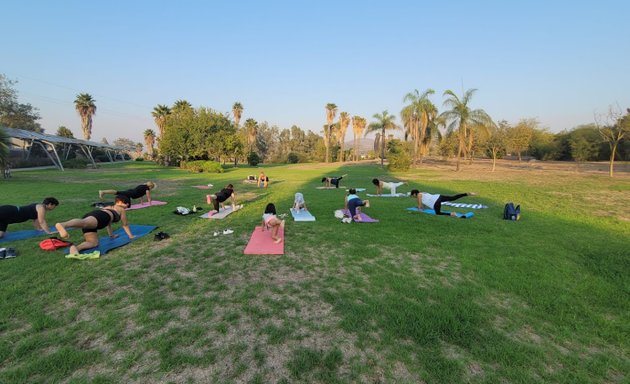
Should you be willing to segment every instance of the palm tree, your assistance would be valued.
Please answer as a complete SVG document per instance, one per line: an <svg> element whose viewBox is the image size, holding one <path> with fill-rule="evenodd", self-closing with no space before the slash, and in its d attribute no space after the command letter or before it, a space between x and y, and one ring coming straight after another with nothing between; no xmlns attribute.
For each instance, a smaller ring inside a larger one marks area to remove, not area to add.
<svg viewBox="0 0 630 384"><path fill-rule="evenodd" d="M339 119L339 124L337 132L337 138L340 144L340 149L341 153L339 158L342 163L344 161L345 141L345 137L347 128L350 123L351 118L348 112L341 112Z"/></svg>
<svg viewBox="0 0 630 384"><path fill-rule="evenodd" d="M86 93L82 93L76 96L75 102L75 107L81 119L81 123L83 134L85 140L90 140L91 136L92 126L92 116L96 113L96 108L95 101L92 96Z"/></svg>
<svg viewBox="0 0 630 384"><path fill-rule="evenodd" d="M386 130L391 130L400 128L394 123L395 117L396 116L389 114L387 110L386 110L379 114L374 114L373 118L377 120L376 122L372 122L368 127L366 134L376 131L381 131L380 137L381 151L381 167L384 163L385 153Z"/></svg>
<svg viewBox="0 0 630 384"><path fill-rule="evenodd" d="M237 127L239 126L240 120L242 115L243 107L240 102L235 102L233 105L232 110L235 121Z"/></svg>
<svg viewBox="0 0 630 384"><path fill-rule="evenodd" d="M248 146L248 152L251 153L253 149L253 145L255 144L258 131L258 124L255 119L250 118L245 121L245 128L247 136Z"/></svg>
<svg viewBox="0 0 630 384"><path fill-rule="evenodd" d="M458 153L457 157L456 170L460 170L460 159L462 155L467 149L467 140L471 126L478 124L484 124L492 126L494 124L491 119L485 111L481 109L471 110L468 104L473 95L477 89L469 89L464 94L461 100L456 96L454 92L450 90L446 90L443 95L448 97L443 104L451 109L444 112L440 115L448 123L447 128L448 133L457 131L458 139Z"/></svg>
<svg viewBox="0 0 630 384"><path fill-rule="evenodd" d="M408 130L414 140L414 156L413 163L416 164L418 156L419 148L425 139L427 127L431 116L436 114L437 110L433 104L427 97L436 91L428 89L421 94L416 90L405 95L403 102L411 102L400 112L405 126ZM422 163L422 155L420 161Z"/></svg>
<svg viewBox="0 0 630 384"><path fill-rule="evenodd" d="M325 105L326 112L327 126L324 127L324 142L326 151L325 154L325 161L326 163L330 162L330 150L329 152L330 144L330 140L333 122L336 115L337 110L337 106L333 103L329 103Z"/></svg>
<svg viewBox="0 0 630 384"><path fill-rule="evenodd" d="M357 136L358 138L362 135L367 123L366 119L359 116L354 116L352 119L352 123L354 138L353 144L354 148L354 161L358 161L359 158Z"/></svg>
<svg viewBox="0 0 630 384"><path fill-rule="evenodd" d="M155 133L152 129L148 129L144 131L144 136L145 144L147 149L147 153L152 159L153 157L154 148L155 140Z"/></svg>
<svg viewBox="0 0 630 384"><path fill-rule="evenodd" d="M168 117L171 113L171 109L166 105L158 104L153 110L152 115L157 126L159 130L160 137L163 136L166 123Z"/></svg>
<svg viewBox="0 0 630 384"><path fill-rule="evenodd" d="M173 106L173 112L177 111L181 111L192 108L192 106L188 101L179 99L175 102Z"/></svg>

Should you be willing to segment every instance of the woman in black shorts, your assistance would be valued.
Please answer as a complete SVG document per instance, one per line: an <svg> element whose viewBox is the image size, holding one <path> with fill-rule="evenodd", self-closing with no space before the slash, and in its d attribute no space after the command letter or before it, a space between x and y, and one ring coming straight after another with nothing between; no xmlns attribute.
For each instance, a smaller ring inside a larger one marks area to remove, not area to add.
<svg viewBox="0 0 630 384"><path fill-rule="evenodd" d="M143 198L146 194L149 206L151 202L151 190L155 189L156 184L150 181L147 182L147 183L139 185L132 189L122 191L112 190L99 190L99 198L103 199L103 196L107 194L114 195L118 196L119 195L127 196L130 200L135 199L140 199L140 203L143 204Z"/></svg>
<svg viewBox="0 0 630 384"><path fill-rule="evenodd" d="M220 208L220 202L223 207L223 203L229 198L233 199L232 200L232 209L235 210L236 208L236 193L234 192L234 188L232 184L228 184L228 185L217 193L211 195L207 195L208 203L213 205L215 213L218 213Z"/></svg>
<svg viewBox="0 0 630 384"><path fill-rule="evenodd" d="M23 206L4 205L0 207L0 238L3 238L9 224L25 222L32 219L35 229L43 231L48 234L52 233L49 229L47 222L46 224L45 216L47 212L52 210L59 205L59 201L53 197L46 197L42 203Z"/></svg>
<svg viewBox="0 0 630 384"><path fill-rule="evenodd" d="M84 242L78 245L71 245L69 254L78 254L81 250L92 248L98 246L99 242L97 231L106 227L110 238L115 238L118 236L113 234L111 224L120 221L129 239L133 239L134 237L130 230L126 215L126 210L130 205L130 200L127 196L121 195L117 195L114 205L92 211L86 214L80 219L74 219L61 223L54 224L61 238L70 238L66 228L82 228L84 238Z"/></svg>

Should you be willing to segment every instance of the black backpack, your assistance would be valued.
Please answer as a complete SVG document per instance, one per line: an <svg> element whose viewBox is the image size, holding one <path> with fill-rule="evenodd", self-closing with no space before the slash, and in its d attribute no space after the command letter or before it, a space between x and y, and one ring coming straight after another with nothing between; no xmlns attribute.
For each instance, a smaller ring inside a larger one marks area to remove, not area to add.
<svg viewBox="0 0 630 384"><path fill-rule="evenodd" d="M509 202L509 203L505 204L504 210L503 219L508 220L516 221L520 219L520 204L515 207L513 203Z"/></svg>

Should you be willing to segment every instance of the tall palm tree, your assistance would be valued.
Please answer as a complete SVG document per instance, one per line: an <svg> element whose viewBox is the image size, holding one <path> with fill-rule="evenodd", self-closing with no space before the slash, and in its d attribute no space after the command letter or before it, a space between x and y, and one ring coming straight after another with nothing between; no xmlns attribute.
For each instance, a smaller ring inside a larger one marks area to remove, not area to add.
<svg viewBox="0 0 630 384"><path fill-rule="evenodd" d="M155 133L152 129L148 129L144 131L144 137L145 143L147 150L147 154L152 158L153 158L155 139Z"/></svg>
<svg viewBox="0 0 630 384"><path fill-rule="evenodd" d="M381 131L380 137L381 151L381 166L385 165L384 164L385 152L386 130L392 130L400 128L394 123L395 116L390 114L386 110L379 114L374 114L373 118L378 120L369 124L366 134L376 131Z"/></svg>
<svg viewBox="0 0 630 384"><path fill-rule="evenodd" d="M413 161L415 165L418 158L418 154L421 144L425 141L426 132L432 112L436 113L438 111L428 97L435 92L433 89L427 89L421 95L417 89L405 95L403 101L411 103L402 110L401 115L405 126L409 129L414 142L414 157ZM420 161L422 163L422 155Z"/></svg>
<svg viewBox="0 0 630 384"><path fill-rule="evenodd" d="M157 126L159 130L160 137L162 137L164 133L164 130L168 116L171 114L171 109L165 105L159 104L152 110L152 115Z"/></svg>
<svg viewBox="0 0 630 384"><path fill-rule="evenodd" d="M354 155L354 160L357 162L359 158L357 136L358 138L362 135L367 123L366 119L359 116L354 116L352 119L352 125L354 137L353 143L354 151L353 149Z"/></svg>
<svg viewBox="0 0 630 384"><path fill-rule="evenodd" d="M451 109L444 112L439 116L444 118L447 123L447 132L457 132L458 138L458 153L457 157L456 170L460 170L460 161L462 154L467 150L467 140L470 133L470 127L477 124L483 124L492 125L494 124L486 112L482 109L471 110L469 106L470 100L477 89L468 89L460 100L454 92L450 90L446 90L443 95L448 97L443 104Z"/></svg>
<svg viewBox="0 0 630 384"><path fill-rule="evenodd" d="M255 144L258 131L258 125L257 121L251 118L250 118L245 121L245 128L247 136L248 146L248 152L251 153L253 149L253 145Z"/></svg>
<svg viewBox="0 0 630 384"><path fill-rule="evenodd" d="M232 110L236 125L238 128L242 114L243 108L242 104L239 102L235 102L233 105Z"/></svg>
<svg viewBox="0 0 630 384"><path fill-rule="evenodd" d="M90 140L91 136L92 126L92 117L96 112L96 108L95 101L92 96L86 93L82 93L76 96L74 103L76 109L81 119L81 123L83 134L85 140Z"/></svg>
<svg viewBox="0 0 630 384"><path fill-rule="evenodd" d="M345 141L345 137L347 128L350 123L351 118L348 112L341 112L339 118L339 124L337 132L337 138L340 144L340 149L341 153L339 158L342 163L344 161Z"/></svg>
<svg viewBox="0 0 630 384"><path fill-rule="evenodd" d="M330 162L330 150L329 152L331 134L333 122L335 118L337 111L337 106L333 103L329 103L325 105L326 113L327 126L324 127L324 142L326 151L325 152L325 161L326 163Z"/></svg>

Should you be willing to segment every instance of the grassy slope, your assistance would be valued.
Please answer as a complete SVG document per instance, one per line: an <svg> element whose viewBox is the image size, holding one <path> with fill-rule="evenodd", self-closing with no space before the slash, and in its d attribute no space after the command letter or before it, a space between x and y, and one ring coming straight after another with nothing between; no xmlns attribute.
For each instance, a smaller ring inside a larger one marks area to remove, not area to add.
<svg viewBox="0 0 630 384"><path fill-rule="evenodd" d="M315 190L321 176L348 173L346 185L369 187L369 179L384 172L373 166L330 167L315 165L264 167L273 182L266 191L239 182L255 169L231 169L220 175L191 174L147 164L107 166L97 171L44 171L20 173L0 187L1 204L24 204L54 194L63 204L49 215L49 223L84 214L100 189L126 188L151 179L159 184L154 198L168 201L170 205L130 212L131 223L158 225L173 238L155 243L149 236L92 262L65 261L60 252L42 252L34 239L14 244L22 256L0 262L0 382L147 382L422 382L624 382L630 369L629 335L630 287L628 247L630 240L630 181L558 172L522 171L471 174L427 168L399 175L414 187L437 193L479 192L474 201L491 205L469 221L404 212L412 199L374 199L367 213L382 221L377 224L340 224L331 213L343 204L344 190ZM286 256L242 256L242 251L267 202L274 202L282 212L288 209L297 190L303 192L317 223L287 223ZM262 195L226 220L216 222L171 214L177 205L204 204L206 192L189 187L210 182L218 186L233 181L239 192ZM523 219L516 223L500 220L504 202L514 201L523 205ZM234 235L212 237L212 231L231 227ZM28 223L9 227L13 230L30 228Z"/></svg>

